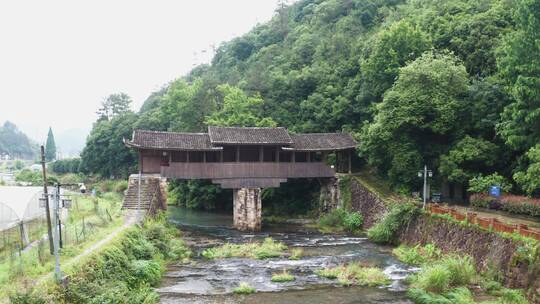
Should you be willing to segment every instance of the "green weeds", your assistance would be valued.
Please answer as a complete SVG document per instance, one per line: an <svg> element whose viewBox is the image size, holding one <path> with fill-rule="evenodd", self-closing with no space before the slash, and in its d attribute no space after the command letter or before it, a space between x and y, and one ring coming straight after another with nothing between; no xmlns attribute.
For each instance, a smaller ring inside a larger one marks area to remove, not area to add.
<svg viewBox="0 0 540 304"><path fill-rule="evenodd" d="M369 239L376 243L387 244L393 244L397 243L397 231L406 225L416 217L421 211L413 203L407 202L409 203L398 203L393 205L388 213L384 217L384 218L368 230L368 235Z"/></svg>
<svg viewBox="0 0 540 304"><path fill-rule="evenodd" d="M381 269L373 267L364 267L357 263L352 263L345 266L340 266L333 268L322 269L316 272L319 276L331 279L338 279L339 283L344 286L358 285L359 286L377 286L386 285L390 282L388 277Z"/></svg>
<svg viewBox="0 0 540 304"><path fill-rule="evenodd" d="M236 294L251 294L255 292L256 290L247 283L245 282L241 282L238 287L234 288L233 291Z"/></svg>
<svg viewBox="0 0 540 304"><path fill-rule="evenodd" d="M207 249L202 252L202 256L208 259L217 259L237 257L242 257L260 259L264 259L278 257L285 255L285 251L287 250L287 246L280 242L277 242L271 238L267 238L261 243L257 243L235 244L227 243L221 246Z"/></svg>
<svg viewBox="0 0 540 304"><path fill-rule="evenodd" d="M347 231L353 233L357 232L361 229L363 222L363 218L361 214L357 212L350 212L342 208L338 208L331 211L331 212L324 215L319 219L318 224L319 229L324 232L343 231Z"/></svg>
<svg viewBox="0 0 540 304"><path fill-rule="evenodd" d="M286 270L283 270L283 272L274 274L272 275L271 280L273 282L287 282L294 281L295 279L295 277L287 272Z"/></svg>

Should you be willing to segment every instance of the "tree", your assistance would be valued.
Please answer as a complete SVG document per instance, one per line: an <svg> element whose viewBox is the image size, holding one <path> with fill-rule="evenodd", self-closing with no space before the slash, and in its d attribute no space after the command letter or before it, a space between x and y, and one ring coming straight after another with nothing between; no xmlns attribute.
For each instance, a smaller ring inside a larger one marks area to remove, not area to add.
<svg viewBox="0 0 540 304"><path fill-rule="evenodd" d="M540 0L524 0L518 2L515 17L517 25L517 30L508 34L504 39L499 52L498 63L501 76L508 84L515 101L505 108L501 117L501 121L497 127L498 132L509 146L517 151L525 151L540 142Z"/></svg>
<svg viewBox="0 0 540 304"><path fill-rule="evenodd" d="M419 57L422 53L430 48L431 44L427 35L417 27L406 21L402 21L392 25L387 29L379 33L372 50L368 58L363 60L361 68L363 72L364 82L364 88L367 94L377 102L385 91L392 86L398 74L400 68L404 66L409 62Z"/></svg>
<svg viewBox="0 0 540 304"><path fill-rule="evenodd" d="M56 147L54 137L52 130L52 128L49 128L45 149L45 157L47 161L52 161L56 159Z"/></svg>
<svg viewBox="0 0 540 304"><path fill-rule="evenodd" d="M498 158L498 146L492 143L482 139L466 136L458 142L446 155L441 156L440 166L439 170L441 174L445 175L449 181L465 184L472 178L480 173L488 171L494 166Z"/></svg>
<svg viewBox="0 0 540 304"><path fill-rule="evenodd" d="M259 95L256 95L251 97L246 95L240 88L228 85L219 85L218 90L223 96L223 101L221 108L206 118L204 122L208 125L219 126L258 127L275 127L277 124L271 117L264 117L263 111L264 101Z"/></svg>
<svg viewBox="0 0 540 304"><path fill-rule="evenodd" d="M453 55L427 52L405 67L399 69L399 77L391 89L385 93L383 102L378 105L373 123L365 126L362 132L360 140L361 155L367 157L368 163L378 168L389 177L394 184L408 187L412 187L417 179L415 174L422 164L427 164L433 167L438 163L439 156L448 150L450 144L460 137L460 132L464 114L462 110L466 107L465 97L469 87L468 76L462 63Z"/></svg>
<svg viewBox="0 0 540 304"><path fill-rule="evenodd" d="M537 144L526 153L526 158L528 162L528 165L525 170L516 172L513 177L517 184L529 195L540 195L540 144Z"/></svg>
<svg viewBox="0 0 540 304"><path fill-rule="evenodd" d="M130 112L130 106L133 100L127 94L123 93L116 93L110 95L102 102L102 106L97 112L100 120L109 120L116 116L118 116Z"/></svg>

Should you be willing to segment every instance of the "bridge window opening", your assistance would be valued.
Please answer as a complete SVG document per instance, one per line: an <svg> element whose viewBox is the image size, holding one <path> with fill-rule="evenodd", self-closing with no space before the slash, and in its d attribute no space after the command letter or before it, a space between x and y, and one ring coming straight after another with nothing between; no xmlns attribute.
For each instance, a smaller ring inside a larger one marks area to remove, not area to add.
<svg viewBox="0 0 540 304"><path fill-rule="evenodd" d="M279 161L282 162L291 162L292 158L292 153L288 151L280 151L279 156Z"/></svg>
<svg viewBox="0 0 540 304"><path fill-rule="evenodd" d="M203 162L203 153L205 152L195 151L189 151L189 162L194 163L198 163Z"/></svg>
<svg viewBox="0 0 540 304"><path fill-rule="evenodd" d="M276 156L277 148L275 147L264 147L263 150L263 161L266 162L275 162L276 160Z"/></svg>
<svg viewBox="0 0 540 304"><path fill-rule="evenodd" d="M236 162L236 146L224 146L223 149L223 162Z"/></svg>
<svg viewBox="0 0 540 304"><path fill-rule="evenodd" d="M174 151L176 152L172 152L171 157L171 161L174 162L187 162L187 152L185 151Z"/></svg>
<svg viewBox="0 0 540 304"><path fill-rule="evenodd" d="M295 162L307 162L308 160L308 153L304 152L296 152L295 155Z"/></svg>
<svg viewBox="0 0 540 304"><path fill-rule="evenodd" d="M259 162L260 160L259 156L260 148L261 147L255 146L241 146L240 149L240 162Z"/></svg>
<svg viewBox="0 0 540 304"><path fill-rule="evenodd" d="M216 162L220 162L220 152L213 151L204 152L206 153L206 162L212 163Z"/></svg>
<svg viewBox="0 0 540 304"><path fill-rule="evenodd" d="M310 161L313 162L322 162L323 160L323 156L322 152L311 152L310 155Z"/></svg>

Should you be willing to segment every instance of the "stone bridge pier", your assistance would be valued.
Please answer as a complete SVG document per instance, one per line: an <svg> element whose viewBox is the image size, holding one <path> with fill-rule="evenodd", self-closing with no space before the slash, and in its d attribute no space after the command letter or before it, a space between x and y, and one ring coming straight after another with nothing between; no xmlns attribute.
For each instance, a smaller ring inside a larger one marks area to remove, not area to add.
<svg viewBox="0 0 540 304"><path fill-rule="evenodd" d="M234 228L235 228L241 231L261 231L262 218L261 211L262 207L261 196L261 188L242 188L233 190L233 218Z"/></svg>

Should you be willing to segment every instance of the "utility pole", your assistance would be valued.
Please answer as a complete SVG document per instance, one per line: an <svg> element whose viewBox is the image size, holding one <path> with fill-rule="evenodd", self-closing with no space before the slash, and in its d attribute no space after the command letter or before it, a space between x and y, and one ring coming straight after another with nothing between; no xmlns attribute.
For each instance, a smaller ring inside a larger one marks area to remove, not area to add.
<svg viewBox="0 0 540 304"><path fill-rule="evenodd" d="M44 194L46 214L48 233L49 244L50 254L54 254L54 248L51 222L48 191L47 184L48 184L47 179L46 169L45 156L45 152L44 147L45 146L41 145L41 159L43 179L44 189Z"/></svg>
<svg viewBox="0 0 540 304"><path fill-rule="evenodd" d="M428 176L431 177L433 176L432 170L428 170L426 165L425 164L423 172L421 171L418 172L418 176L421 177L423 177L423 208L424 210L426 205L427 199L427 178Z"/></svg>
<svg viewBox="0 0 540 304"><path fill-rule="evenodd" d="M63 248L62 233L61 219L60 210L59 205L60 207L60 184L57 183L56 186L56 203L57 209L56 207L57 217L57 222L59 233L59 248Z"/></svg>
<svg viewBox="0 0 540 304"><path fill-rule="evenodd" d="M62 276L60 267L59 250L59 243L58 245L59 240L58 233L59 215L58 210L59 212L60 192L59 194L60 189L59 185L55 190L54 197L54 208L53 212L54 220L54 245L55 267L55 278L57 282L61 282Z"/></svg>

